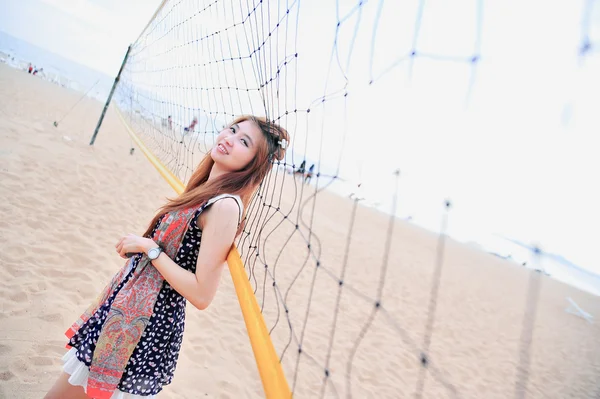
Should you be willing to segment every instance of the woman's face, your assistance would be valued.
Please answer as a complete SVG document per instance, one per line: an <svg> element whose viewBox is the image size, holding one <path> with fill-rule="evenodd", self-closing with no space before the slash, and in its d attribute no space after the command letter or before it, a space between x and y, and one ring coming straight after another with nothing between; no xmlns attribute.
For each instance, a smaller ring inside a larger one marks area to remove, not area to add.
<svg viewBox="0 0 600 399"><path fill-rule="evenodd" d="M232 172L242 170L256 155L257 149L264 144L265 137L259 128L254 122L246 120L233 125L229 128L224 129L217 137L215 146L211 149L211 156L215 163L225 172Z"/></svg>

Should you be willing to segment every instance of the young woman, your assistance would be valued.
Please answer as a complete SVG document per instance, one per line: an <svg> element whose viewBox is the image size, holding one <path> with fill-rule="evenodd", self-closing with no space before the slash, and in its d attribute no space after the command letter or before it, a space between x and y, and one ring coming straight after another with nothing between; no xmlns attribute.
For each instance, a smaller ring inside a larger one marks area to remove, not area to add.
<svg viewBox="0 0 600 399"><path fill-rule="evenodd" d="M244 116L237 119L217 136L216 144L200 163L182 194L162 207L142 236L130 235L121 238L116 245L116 250L122 258L130 258L96 300L67 332L69 350L63 358L63 372L45 398L50 399L92 398L111 399L153 398L173 377L183 336L186 299L199 309L205 309L213 300L227 255L235 238L242 230L244 209L251 197L271 168L273 159L282 160L290 137L285 129L262 118L251 116Z"/></svg>

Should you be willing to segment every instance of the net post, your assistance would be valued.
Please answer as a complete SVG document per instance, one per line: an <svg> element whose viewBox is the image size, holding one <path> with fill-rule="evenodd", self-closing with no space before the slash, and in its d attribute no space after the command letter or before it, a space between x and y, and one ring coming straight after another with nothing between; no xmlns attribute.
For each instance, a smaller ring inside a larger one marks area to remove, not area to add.
<svg viewBox="0 0 600 399"><path fill-rule="evenodd" d="M112 87L98 122L92 137L89 145L93 145L95 141L97 135L101 126L106 112L112 98L113 94L120 79L121 73L126 63L131 49L131 44L127 50L118 73L115 79Z"/></svg>
<svg viewBox="0 0 600 399"><path fill-rule="evenodd" d="M262 383L266 399L282 399L293 398L290 390L282 368L281 363L275 350L259 306L250 283L237 248L233 245L227 257L227 261L247 330Z"/></svg>

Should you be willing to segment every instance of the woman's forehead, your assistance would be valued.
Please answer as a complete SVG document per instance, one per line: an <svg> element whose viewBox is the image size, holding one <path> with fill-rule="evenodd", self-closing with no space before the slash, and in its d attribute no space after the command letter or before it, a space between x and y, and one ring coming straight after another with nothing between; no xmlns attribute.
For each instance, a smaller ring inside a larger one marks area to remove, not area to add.
<svg viewBox="0 0 600 399"><path fill-rule="evenodd" d="M241 134L242 133L249 135L252 139L258 140L263 137L262 131L261 130L258 126L257 124L252 121L248 120L247 120L237 123L237 124Z"/></svg>

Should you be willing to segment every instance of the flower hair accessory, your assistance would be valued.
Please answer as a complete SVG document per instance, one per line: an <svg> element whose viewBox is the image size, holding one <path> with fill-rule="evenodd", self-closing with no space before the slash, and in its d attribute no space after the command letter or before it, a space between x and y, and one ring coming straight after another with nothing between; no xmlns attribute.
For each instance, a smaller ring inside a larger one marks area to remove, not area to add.
<svg viewBox="0 0 600 399"><path fill-rule="evenodd" d="M281 147L281 148L285 150L286 148L287 150L288 143L286 139L281 139L283 140L279 140L278 143Z"/></svg>

